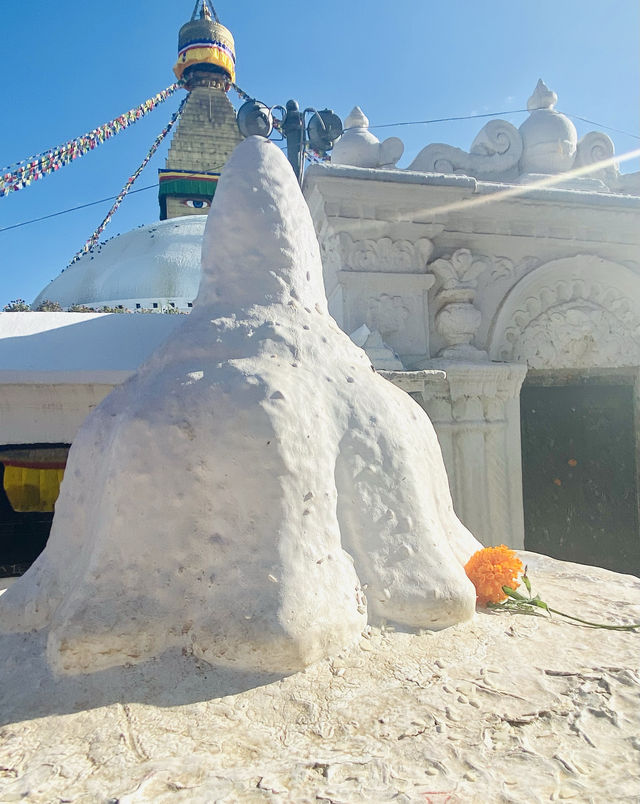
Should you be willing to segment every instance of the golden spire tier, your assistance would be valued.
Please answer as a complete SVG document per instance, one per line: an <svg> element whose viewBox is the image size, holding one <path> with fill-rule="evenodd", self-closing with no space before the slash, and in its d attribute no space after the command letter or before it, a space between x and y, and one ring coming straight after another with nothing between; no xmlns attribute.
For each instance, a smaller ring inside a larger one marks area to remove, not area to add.
<svg viewBox="0 0 640 804"><path fill-rule="evenodd" d="M196 18L199 3L196 4L191 20L180 28L178 42L178 58L173 70L178 79L183 80L187 89L206 78L221 78L226 82L235 82L235 47L233 37L229 30L216 19L212 18L208 0L202 0L199 18Z"/></svg>

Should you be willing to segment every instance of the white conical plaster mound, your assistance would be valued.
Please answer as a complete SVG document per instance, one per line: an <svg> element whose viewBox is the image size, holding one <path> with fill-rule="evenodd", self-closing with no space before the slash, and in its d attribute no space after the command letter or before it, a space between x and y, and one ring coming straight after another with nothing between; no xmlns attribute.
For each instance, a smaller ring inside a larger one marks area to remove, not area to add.
<svg viewBox="0 0 640 804"><path fill-rule="evenodd" d="M479 545L455 517L437 438L426 415L408 396L374 373L364 352L354 345L328 315L318 247L310 216L290 166L277 146L254 136L238 146L225 168L206 227L201 288L191 316L132 378L108 396L83 425L71 450L48 546L32 568L0 600L0 623L9 631L48 627L48 656L53 667L60 672L85 672L146 659L178 645L209 661L276 671L296 670L356 640L367 621L386 620L410 626L439 628L471 617L476 597L461 565Z"/></svg>

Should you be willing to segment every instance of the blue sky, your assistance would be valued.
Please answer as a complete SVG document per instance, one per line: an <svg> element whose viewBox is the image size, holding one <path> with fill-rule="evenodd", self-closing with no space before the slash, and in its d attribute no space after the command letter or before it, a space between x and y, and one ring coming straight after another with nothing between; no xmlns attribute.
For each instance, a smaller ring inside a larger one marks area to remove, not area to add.
<svg viewBox="0 0 640 804"><path fill-rule="evenodd" d="M640 4L633 0L495 0L491 4L468 0L394 0L327 0L323 3L261 2L254 0L214 0L218 15L236 38L238 85L270 106L296 97L303 106L330 107L344 118L355 104L362 106L372 125L522 109L540 76L559 94L558 109L636 135L640 134ZM0 132L0 168L69 140L135 106L172 83L178 28L190 17L195 0L112 0L108 3L34 0L0 4L0 28L8 34ZM179 103L181 92L122 134L60 171L0 200L0 229L117 194ZM101 221L111 202L0 233L0 305L19 296L31 301L48 281L60 272ZM405 143L404 167L429 142L445 142L467 149L486 120L380 129L378 136L399 136ZM158 218L157 189L150 189L127 198L103 235L104 239ZM167 153L164 145L140 177L134 188L155 184ZM619 155L639 147L637 138L609 130ZM579 136L599 127L575 120ZM623 172L639 169L638 159L621 165ZM503 115L518 126L527 114Z"/></svg>

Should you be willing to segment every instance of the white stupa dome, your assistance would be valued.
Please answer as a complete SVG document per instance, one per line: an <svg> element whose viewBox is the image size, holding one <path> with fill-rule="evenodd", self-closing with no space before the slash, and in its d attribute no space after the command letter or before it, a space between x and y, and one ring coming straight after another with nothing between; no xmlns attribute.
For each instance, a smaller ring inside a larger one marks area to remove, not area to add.
<svg viewBox="0 0 640 804"><path fill-rule="evenodd" d="M145 225L97 245L46 286L33 302L35 308L45 300L58 302L64 309L76 305L84 305L96 308L121 305L129 309L174 307L187 310L197 294L200 280L202 240L207 217L203 215L189 215Z"/></svg>

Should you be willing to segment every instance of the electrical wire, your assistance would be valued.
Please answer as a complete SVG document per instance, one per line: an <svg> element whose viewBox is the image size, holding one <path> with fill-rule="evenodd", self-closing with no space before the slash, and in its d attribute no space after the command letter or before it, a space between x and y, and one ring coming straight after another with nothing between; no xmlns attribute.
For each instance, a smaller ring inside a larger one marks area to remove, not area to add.
<svg viewBox="0 0 640 804"><path fill-rule="evenodd" d="M499 112L447 117L417 121L398 122L386 124L369 125L369 129L396 127L437 123L467 120L515 114L527 112L527 108L518 110L502 111ZM640 136L624 130L605 125L589 119L565 111L557 110L560 114L563 114L570 118L582 121L600 128L609 130L640 140ZM347 128L345 131L351 130Z"/></svg>
<svg viewBox="0 0 640 804"><path fill-rule="evenodd" d="M368 129L408 126L475 119L527 112L527 109L507 111L430 119L429 120L398 122L386 124L370 125ZM89 207L95 205L116 199L117 195L95 201L8 226L0 227L0 232L8 231ZM595 126L629 136L640 141L640 136L624 130L616 128L567 112L560 112L567 116ZM158 187L158 183L134 190L128 192L130 195ZM244 99L250 99L249 95L233 83L234 90ZM209 172L219 169L222 165L209 168Z"/></svg>
<svg viewBox="0 0 640 804"><path fill-rule="evenodd" d="M602 124L579 116L565 111L566 112L560 112L567 116L595 126L622 134L638 140L640 140L640 135L634 134L627 131Z"/></svg>
<svg viewBox="0 0 640 804"><path fill-rule="evenodd" d="M116 195L90 202L43 216L4 227L0 227L0 232L11 230L76 211L110 201L114 200L119 196ZM144 187L129 191L127 195L131 195L159 187L159 183L155 183ZM224 165L220 164L209 168L206 172L214 172L222 168Z"/></svg>
<svg viewBox="0 0 640 804"><path fill-rule="evenodd" d="M398 122L386 124L370 125L369 129L378 128L384 128L435 123L457 121L474 119L492 117L500 115L514 114L528 111L526 109L502 111L492 113L474 114L470 115L439 118L427 120L402 122Z"/></svg>
<svg viewBox="0 0 640 804"><path fill-rule="evenodd" d="M106 216L84 245L81 250L76 253L69 264L70 265L74 264L82 255L87 253L98 241L100 236L127 195L136 180L154 155L165 138L170 132L172 128L180 118L187 101L188 95L182 101L178 109L172 116L169 122L156 138L153 143L146 156L134 172L128 179Z"/></svg>
<svg viewBox="0 0 640 804"><path fill-rule="evenodd" d="M2 232L28 225L89 207L114 200L119 196L115 195L56 212L37 218L4 227L0 227L0 232ZM130 195L158 187L158 183L129 191L128 195Z"/></svg>

